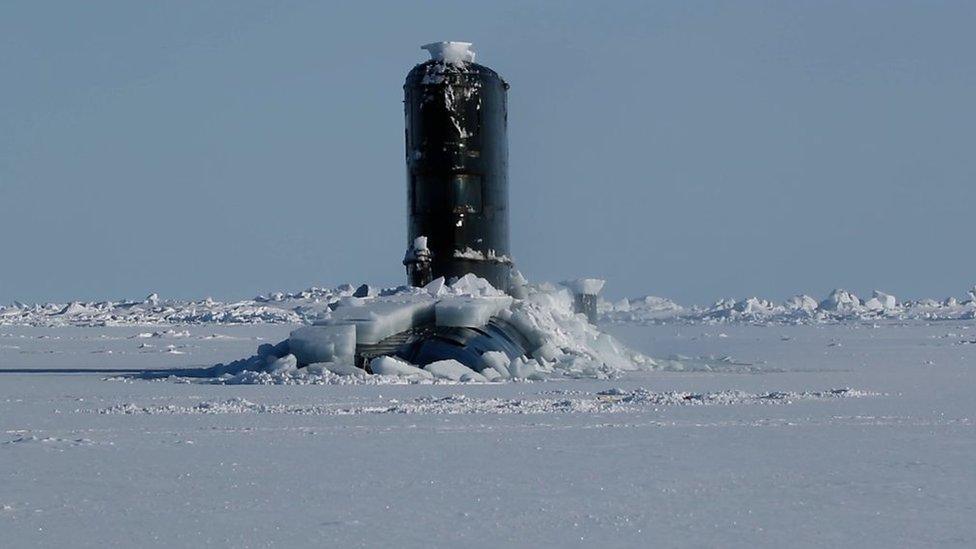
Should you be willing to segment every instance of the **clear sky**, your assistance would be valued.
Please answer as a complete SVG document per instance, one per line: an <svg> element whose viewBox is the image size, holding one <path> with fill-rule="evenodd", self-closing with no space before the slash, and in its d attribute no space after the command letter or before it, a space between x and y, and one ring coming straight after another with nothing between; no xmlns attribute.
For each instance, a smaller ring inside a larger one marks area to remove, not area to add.
<svg viewBox="0 0 976 549"><path fill-rule="evenodd" d="M402 284L405 237L402 82L408 70L427 56L418 46L436 40L474 41L479 61L499 71L511 83L509 121L513 256L529 280L557 280L584 275L606 277L610 296L656 294L695 304L726 296L783 298L800 291L820 296L837 286L863 293L878 287L902 297L961 296L976 279L972 229L976 192L976 7L974 2L392 2L7 2L0 6L0 303L145 296L239 298L263 292L367 281L382 285Z"/></svg>

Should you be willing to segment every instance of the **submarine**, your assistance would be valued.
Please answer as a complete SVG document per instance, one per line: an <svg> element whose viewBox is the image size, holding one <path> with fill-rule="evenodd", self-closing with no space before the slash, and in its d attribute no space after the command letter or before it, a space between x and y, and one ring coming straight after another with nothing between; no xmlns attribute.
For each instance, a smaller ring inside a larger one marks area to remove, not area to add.
<svg viewBox="0 0 976 549"><path fill-rule="evenodd" d="M408 248L404 260L410 286L425 286L437 278L454 279L473 273L500 290L510 290L513 266L509 249L508 188L507 98L508 84L495 70L475 62L475 53L468 42L435 42L420 46L430 54L429 60L414 67L404 80L405 148L407 187ZM435 326L417 330L393 354L415 365L451 358L478 372L487 365L481 357L487 351L502 351L512 359L525 355L531 345L513 325L499 317L491 317L484 326Z"/></svg>
<svg viewBox="0 0 976 549"><path fill-rule="evenodd" d="M435 42L421 46L431 57L408 72L403 86L407 227L407 248L402 261L408 285L359 302L359 292L320 321L292 332L286 344L301 365L350 363L370 373L376 359L392 356L419 367L451 359L476 372L491 371L492 361L503 354L510 361L546 355L548 347L536 328L509 310L515 299L525 298L525 282L511 260L509 232L507 105L508 84L495 70L476 62L471 42ZM574 291L578 311L594 319L596 300L593 284L584 284ZM459 293L458 286L473 290Z"/></svg>
<svg viewBox="0 0 976 549"><path fill-rule="evenodd" d="M361 376L365 374L404 376L413 380L443 378L464 382L509 379L543 380L558 369L572 376L599 375L645 363L646 357L626 350L594 326L603 279L584 278L562 282L562 290L549 285L529 286L511 260L509 232L507 105L508 83L493 69L475 62L475 54L468 42L435 42L422 46L431 58L411 68L403 84L407 248L402 260L407 284L374 292L367 284L334 297L315 311L312 323L291 331L288 338L274 345L263 343L251 357L189 373L194 377L289 375L300 370L315 375Z"/></svg>

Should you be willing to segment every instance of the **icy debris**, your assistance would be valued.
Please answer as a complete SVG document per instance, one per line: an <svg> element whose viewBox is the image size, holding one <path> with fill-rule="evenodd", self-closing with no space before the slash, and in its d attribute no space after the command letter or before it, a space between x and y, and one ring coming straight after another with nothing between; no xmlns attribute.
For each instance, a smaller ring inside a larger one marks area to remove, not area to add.
<svg viewBox="0 0 976 549"><path fill-rule="evenodd" d="M614 322L675 322L698 323L731 322L764 323L807 323L886 319L905 320L951 320L976 318L976 301L972 298L962 301L952 297L943 300L925 299L910 301L900 301L893 295L875 290L871 298L863 300L851 291L836 289L820 302L807 295L798 295L780 303L753 297L743 300L723 299L708 307L682 307L662 298L650 297L612 302L600 301L597 308L602 320Z"/></svg>
<svg viewBox="0 0 976 549"><path fill-rule="evenodd" d="M888 311L895 310L897 306L897 299L893 296L880 291L875 290L872 297L864 303L865 308L872 311Z"/></svg>
<svg viewBox="0 0 976 549"><path fill-rule="evenodd" d="M286 294L279 292L249 300L227 303L207 299L196 301L163 300L153 293L144 300L130 301L75 302L67 304L52 303L28 305L20 303L9 306L0 306L0 325L59 326L107 326L214 323L228 324L309 323L327 314L331 305L344 296L352 295L354 288L341 286L334 289L311 288L300 292Z"/></svg>
<svg viewBox="0 0 976 549"><path fill-rule="evenodd" d="M541 381L547 378L547 374L553 371L549 365L545 368L541 367L539 363L525 357L518 357L508 365L508 377L515 379L521 379L537 381Z"/></svg>
<svg viewBox="0 0 976 549"><path fill-rule="evenodd" d="M538 370L529 375L539 375L556 372L560 375L572 377L608 377L620 371L655 368L656 364L650 358L630 350L620 344L611 336L605 334L573 311L573 294L567 289L544 284L539 286L529 286L527 298L514 303L507 318L531 343L530 355L537 358Z"/></svg>
<svg viewBox="0 0 976 549"><path fill-rule="evenodd" d="M354 358L357 334L357 325L334 325L320 326L316 325L300 328L292 331L287 341L289 349L298 359L301 364L307 364L323 362L343 362L352 363ZM261 354L263 350L259 349L257 353Z"/></svg>
<svg viewBox="0 0 976 549"><path fill-rule="evenodd" d="M528 294L527 286L528 282L520 272L513 267L510 271L509 280L509 295L516 299L525 299Z"/></svg>
<svg viewBox="0 0 976 549"><path fill-rule="evenodd" d="M447 291L446 289L447 285L444 277L439 277L428 283L423 289L428 292L430 296L436 298L444 295Z"/></svg>
<svg viewBox="0 0 976 549"><path fill-rule="evenodd" d="M141 332L133 336L130 336L130 339L147 338L183 338L190 337L190 333L189 330L176 330L169 329L165 330L150 332Z"/></svg>
<svg viewBox="0 0 976 549"><path fill-rule="evenodd" d="M405 294L377 298L360 307L340 307L334 310L329 318L320 322L326 325L355 325L355 341L360 344L375 344L393 335L422 324L428 324L433 321L435 301L427 295Z"/></svg>
<svg viewBox="0 0 976 549"><path fill-rule="evenodd" d="M562 284L570 289L574 294L597 295L602 291L606 281L601 279L589 278L579 278L581 279L570 280L562 282Z"/></svg>
<svg viewBox="0 0 976 549"><path fill-rule="evenodd" d="M502 291L495 288L486 280L469 273L459 278L448 286L449 295L484 297L502 297L508 295Z"/></svg>
<svg viewBox="0 0 976 549"><path fill-rule="evenodd" d="M450 359L433 362L425 366L424 369L435 377L457 381L488 381L485 377L455 360Z"/></svg>
<svg viewBox="0 0 976 549"><path fill-rule="evenodd" d="M762 315L767 314L776 307L772 302L753 297L733 304L732 310L744 315Z"/></svg>
<svg viewBox="0 0 976 549"><path fill-rule="evenodd" d="M138 414L172 414L176 415L197 414L228 414L251 413L268 413L275 409L259 405L240 397L236 397L222 401L203 401L197 404L190 406L164 405L148 406L140 406L130 403L119 404L111 407L95 410L95 413L112 415L121 414L125 415Z"/></svg>
<svg viewBox="0 0 976 549"><path fill-rule="evenodd" d="M806 391L802 392L784 391L774 391L762 393L752 393L736 390L731 390L703 393L682 392L678 391L656 392L641 388L630 391L615 389L599 392L598 396L615 403L634 405L656 406L693 405L727 405L749 403L765 404L778 403L787 403L804 400L820 400L847 397L877 396L877 393L846 388L821 391Z"/></svg>
<svg viewBox="0 0 976 549"><path fill-rule="evenodd" d="M395 357L382 356L374 359L370 362L370 369L372 373L377 375L400 376L404 376L422 378L433 378L434 376L431 372L417 367Z"/></svg>
<svg viewBox="0 0 976 549"><path fill-rule="evenodd" d="M365 293L361 286L342 285L332 289L312 288L296 293L276 292L243 301L228 303L207 299L192 301L162 300L156 294L140 300L35 304L14 303L0 308L0 325L57 326L107 326L220 323L226 324L284 323L310 324L337 316L336 312L384 297L395 296L399 299L439 299L454 296L501 296L506 295L478 277L468 275L450 284L444 279L436 279L423 289L401 287L376 291L370 288ZM597 309L601 320L613 322L783 322L787 323L828 322L843 320L871 320L880 318L933 320L968 319L976 317L976 301L971 297L901 301L888 293L877 291L865 301L850 291L836 290L820 302L807 295L799 295L779 303L755 297L741 300L724 299L709 307L685 307L665 298L651 296L613 301L599 299ZM513 272L511 294L518 300L528 300L531 294L556 289L529 285L519 273ZM158 329L159 337L179 337Z"/></svg>
<svg viewBox="0 0 976 549"><path fill-rule="evenodd" d="M833 311L843 313L853 313L860 312L863 308L859 298L852 293L842 289L835 289L827 298L820 303L820 309L827 311Z"/></svg>
<svg viewBox="0 0 976 549"><path fill-rule="evenodd" d="M330 372L339 376L346 376L364 378L367 372L355 366L350 362L320 362L307 365L304 374L315 376L320 376Z"/></svg>
<svg viewBox="0 0 976 549"><path fill-rule="evenodd" d="M383 404L362 404L344 407L339 406L275 404L260 404L241 398L218 401L204 401L191 405L158 404L144 405L125 403L105 408L81 410L88 413L112 415L121 414L182 415L235 414L284 414L338 416L344 415L407 414L433 415L448 414L533 414L598 413L635 413L664 406L755 405L786 405L799 401L811 401L878 396L878 393L846 388L804 392L781 392L751 393L743 391L722 391L702 393L682 392L656 392L641 388L627 390L612 388L595 394L583 392L550 396L543 394L526 398L481 398L458 394L443 397L423 396L403 402L393 401Z"/></svg>
<svg viewBox="0 0 976 549"><path fill-rule="evenodd" d="M513 300L510 296L474 297L450 297L438 301L435 307L435 322L437 326L458 327L481 327L486 325L491 318L510 306Z"/></svg>
<svg viewBox="0 0 976 549"><path fill-rule="evenodd" d="M266 371L272 374L282 374L297 370L298 362L295 355L289 354L280 358L272 359L266 370Z"/></svg>
<svg viewBox="0 0 976 549"><path fill-rule="evenodd" d="M668 320L683 316L687 312L685 308L668 299L655 296L645 296L637 299L623 299L613 303L602 299L598 301L597 311L605 320L618 321L643 321Z"/></svg>
<svg viewBox="0 0 976 549"><path fill-rule="evenodd" d="M490 351L482 354L482 358L488 366L487 370L491 370L497 378L508 378L512 377L509 371L509 366L512 361L505 353L498 351ZM491 371L487 375L483 369L482 374L489 378Z"/></svg>
<svg viewBox="0 0 976 549"><path fill-rule="evenodd" d="M498 381L504 379L502 375L498 371L491 367L488 367L479 372L487 381L491 382Z"/></svg>
<svg viewBox="0 0 976 549"><path fill-rule="evenodd" d="M819 307L819 303L813 298L807 295L798 295L790 298L786 301L785 306L788 311L808 315L812 314Z"/></svg>
<svg viewBox="0 0 976 549"><path fill-rule="evenodd" d="M94 312L92 309L85 305L78 302L71 302L58 312L59 315L70 316L74 316Z"/></svg>

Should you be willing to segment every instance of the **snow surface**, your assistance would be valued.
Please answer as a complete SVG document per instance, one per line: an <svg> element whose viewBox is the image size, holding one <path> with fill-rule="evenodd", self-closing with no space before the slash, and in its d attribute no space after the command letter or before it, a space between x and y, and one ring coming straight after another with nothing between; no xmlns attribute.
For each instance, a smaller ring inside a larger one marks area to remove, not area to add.
<svg viewBox="0 0 976 549"><path fill-rule="evenodd" d="M976 544L976 477L971 470L976 448L976 324L971 320L898 320L875 318L809 324L736 322L609 323L602 328L642 353L665 357L660 370L620 372L612 379L553 379L543 382L459 384L455 382L380 384L354 380L317 385L243 385L184 383L183 372L248 354L259 344L281 342L298 324L53 327L8 326L0 329L0 527L4 547L202 546L573 546L970 547ZM174 375L153 381L119 374L143 367Z"/></svg>

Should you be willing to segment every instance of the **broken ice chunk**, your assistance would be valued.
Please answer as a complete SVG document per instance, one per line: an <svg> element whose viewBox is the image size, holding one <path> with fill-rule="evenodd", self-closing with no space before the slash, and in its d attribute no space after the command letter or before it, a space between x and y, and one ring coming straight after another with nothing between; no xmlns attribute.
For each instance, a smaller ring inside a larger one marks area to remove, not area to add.
<svg viewBox="0 0 976 549"><path fill-rule="evenodd" d="M513 361L509 366L509 370L513 378L521 379L540 380L545 380L545 374L540 368L537 362L533 360L529 360L524 357L519 357Z"/></svg>
<svg viewBox="0 0 976 549"><path fill-rule="evenodd" d="M452 297L443 299L436 304L435 309L436 322L437 326L458 327L480 327L486 325L490 318L511 305L513 299L509 296L500 296L496 297Z"/></svg>
<svg viewBox="0 0 976 549"><path fill-rule="evenodd" d="M308 326L292 331L289 338L289 349L297 358L299 363L304 365L323 362L340 362L353 363L356 343L356 325L329 325L327 326Z"/></svg>
<svg viewBox="0 0 976 549"><path fill-rule="evenodd" d="M862 306L858 297L851 292L841 289L835 289L827 298L820 303L819 308L828 311L834 311L843 313L858 312L862 310Z"/></svg>
<svg viewBox="0 0 976 549"><path fill-rule="evenodd" d="M268 373L281 374L296 370L298 363L296 357L290 354L276 359L270 363L267 369Z"/></svg>
<svg viewBox="0 0 976 549"><path fill-rule="evenodd" d="M489 367L482 370L480 374L485 377L487 381L495 381L503 379L503 377L496 369Z"/></svg>
<svg viewBox="0 0 976 549"><path fill-rule="evenodd" d="M381 356L374 359L370 362L370 369L374 374L381 375L408 376L412 376L424 378L432 378L433 374L430 372L417 367L406 362L390 356Z"/></svg>
<svg viewBox="0 0 976 549"><path fill-rule="evenodd" d="M574 294L593 295L598 295L604 287L606 281L602 279L590 278L581 278L579 279L564 281L562 284L570 289Z"/></svg>
<svg viewBox="0 0 976 549"><path fill-rule="evenodd" d="M350 363L344 362L321 362L311 364L307 366L306 370L309 374L322 375L327 371L341 376L360 377L364 377L368 374L363 370Z"/></svg>
<svg viewBox="0 0 976 549"><path fill-rule="evenodd" d="M468 273L451 283L450 287L453 292L458 295L483 296L500 296L505 295L505 293L493 287L490 282L471 273Z"/></svg>
<svg viewBox="0 0 976 549"><path fill-rule="evenodd" d="M433 297L438 297L445 293L446 282L444 277L438 277L426 285L423 289L429 293Z"/></svg>
<svg viewBox="0 0 976 549"><path fill-rule="evenodd" d="M819 307L819 303L816 300L809 296L804 294L805 295L797 295L790 298L785 302L785 307L789 310L795 312L813 313Z"/></svg>
<svg viewBox="0 0 976 549"><path fill-rule="evenodd" d="M341 307L333 311L331 318L322 321L324 325L355 325L355 339L357 344L375 344L388 337L419 325L432 323L434 315L434 301L427 297L416 296L402 297L395 298L378 298L359 307Z"/></svg>
<svg viewBox="0 0 976 549"><path fill-rule="evenodd" d="M548 362L554 361L559 357L560 353L559 349L550 341L548 341L531 352L531 357Z"/></svg>
<svg viewBox="0 0 976 549"><path fill-rule="evenodd" d="M471 373L467 373L461 376L460 381L463 382L486 382L488 381L486 377L479 373L471 371Z"/></svg>
<svg viewBox="0 0 976 549"><path fill-rule="evenodd" d="M423 368L436 377L456 381L462 381L462 378L466 377L470 380L488 381L484 377L457 361L452 359L433 362L427 365Z"/></svg>
<svg viewBox="0 0 976 549"><path fill-rule="evenodd" d="M497 376L505 378L511 377L509 373L509 369L508 367L512 360L504 352L498 351L487 351L481 355L483 360L488 366L487 370L495 371ZM484 369L481 373L490 379L489 374L485 374Z"/></svg>
<svg viewBox="0 0 976 549"><path fill-rule="evenodd" d="M885 311L895 309L897 305L897 299L892 295L876 290L873 293L873 297L867 300L863 305L868 309L874 311Z"/></svg>

